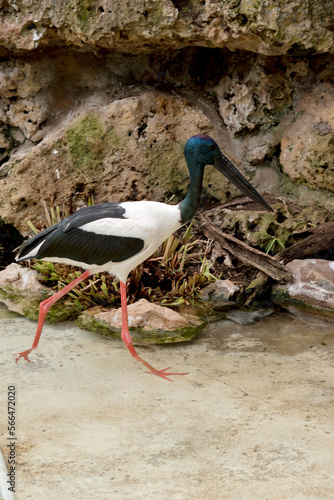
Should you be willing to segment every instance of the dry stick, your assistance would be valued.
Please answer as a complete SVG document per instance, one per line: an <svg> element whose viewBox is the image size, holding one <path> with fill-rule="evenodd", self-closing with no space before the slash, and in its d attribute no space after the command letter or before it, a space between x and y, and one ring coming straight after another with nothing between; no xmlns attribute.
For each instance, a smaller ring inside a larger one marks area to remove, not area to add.
<svg viewBox="0 0 334 500"><path fill-rule="evenodd" d="M330 247L334 247L334 222L322 224L312 229L312 234L304 239L294 244L288 248L276 254L275 259L285 264L295 259L301 259L315 254L323 250L329 249Z"/></svg>
<svg viewBox="0 0 334 500"><path fill-rule="evenodd" d="M219 244L233 255L246 264L250 265L265 273L268 276L277 281L287 279L288 275L284 269L282 264L270 256L258 250L251 247L245 243L232 236L222 232L213 227L209 221L203 217L201 217L201 223L202 221L201 229L207 236L219 242Z"/></svg>
<svg viewBox="0 0 334 500"><path fill-rule="evenodd" d="M249 204L254 203L250 198L246 197L241 197L243 198L234 199L214 207L206 211L206 214L210 214L216 212L218 208L219 209L223 209L228 208L235 206Z"/></svg>

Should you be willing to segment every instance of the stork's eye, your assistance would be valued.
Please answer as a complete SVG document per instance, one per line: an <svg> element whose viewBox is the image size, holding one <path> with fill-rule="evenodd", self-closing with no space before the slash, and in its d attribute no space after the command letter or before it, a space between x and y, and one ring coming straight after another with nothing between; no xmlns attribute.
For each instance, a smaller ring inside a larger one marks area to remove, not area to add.
<svg viewBox="0 0 334 500"><path fill-rule="evenodd" d="M212 144L208 146L208 148L210 151L215 150L217 146L214 144Z"/></svg>

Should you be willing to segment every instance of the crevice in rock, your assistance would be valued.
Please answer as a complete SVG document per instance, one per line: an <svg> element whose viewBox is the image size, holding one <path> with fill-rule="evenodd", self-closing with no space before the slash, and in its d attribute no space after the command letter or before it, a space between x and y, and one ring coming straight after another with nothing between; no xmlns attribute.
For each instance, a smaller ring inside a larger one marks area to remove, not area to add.
<svg viewBox="0 0 334 500"><path fill-rule="evenodd" d="M24 238L16 228L11 224L6 224L0 216L0 270L4 268L15 260L15 254L14 250L22 243Z"/></svg>
<svg viewBox="0 0 334 500"><path fill-rule="evenodd" d="M8 155L4 157L0 160L0 167L4 164L8 162L10 159L10 155ZM2 151L0 148L0 153L1 155ZM6 149L2 150L5 151L5 150ZM1 173L0 175L1 177Z"/></svg>

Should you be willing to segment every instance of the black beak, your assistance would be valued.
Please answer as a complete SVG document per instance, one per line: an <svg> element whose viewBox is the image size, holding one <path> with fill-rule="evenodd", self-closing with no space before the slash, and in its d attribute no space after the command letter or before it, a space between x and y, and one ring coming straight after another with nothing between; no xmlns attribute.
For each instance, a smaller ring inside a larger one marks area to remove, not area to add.
<svg viewBox="0 0 334 500"><path fill-rule="evenodd" d="M247 196L267 210L272 212L274 211L269 205L256 190L244 177L230 161L222 154L218 157L214 159L214 167L221 173Z"/></svg>

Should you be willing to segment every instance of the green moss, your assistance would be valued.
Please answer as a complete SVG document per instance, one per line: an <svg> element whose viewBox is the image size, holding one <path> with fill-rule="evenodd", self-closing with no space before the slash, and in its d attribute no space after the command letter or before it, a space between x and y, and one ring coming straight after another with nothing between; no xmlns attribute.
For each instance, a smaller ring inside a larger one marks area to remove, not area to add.
<svg viewBox="0 0 334 500"><path fill-rule="evenodd" d="M163 10L162 7L158 1L157 4L150 4L154 7L153 8L149 10L149 14L147 20L149 25L155 28L160 27L158 26L162 24L165 22L165 18L163 14Z"/></svg>
<svg viewBox="0 0 334 500"><path fill-rule="evenodd" d="M189 180L189 176L183 154L183 151L181 146L177 144L172 144L168 143L164 144L160 144L152 147L149 140L148 140L143 143L142 150L146 160L145 162L147 166L151 166L147 169L148 183L155 185L161 185L168 194L180 193L180 188L182 188L182 194L185 194L188 187Z"/></svg>
<svg viewBox="0 0 334 500"><path fill-rule="evenodd" d="M77 3L75 10L77 18L79 21L81 25L87 24L95 14L95 11L96 3L91 0L78 0Z"/></svg>
<svg viewBox="0 0 334 500"><path fill-rule="evenodd" d="M9 302L16 305L20 307L22 311L22 314L30 319L38 319L39 309L40 300L36 299L36 297L27 296L21 293L21 294L16 291L9 285L5 289L0 287L0 295L4 302ZM46 295L43 299L48 297Z"/></svg>
<svg viewBox="0 0 334 500"><path fill-rule="evenodd" d="M0 295L5 302L7 300L13 302L14 304L18 304L20 302L19 299L18 295L13 292L12 292L7 289L7 290L0 288Z"/></svg>
<svg viewBox="0 0 334 500"><path fill-rule="evenodd" d="M261 286L263 285L263 278L259 277L260 278L255 278L247 287L246 289L247 291L256 289Z"/></svg>
<svg viewBox="0 0 334 500"><path fill-rule="evenodd" d="M222 223L222 229L227 232L241 239L246 239L249 244L264 251L269 241L274 237L281 239L283 237L284 229L277 221L277 217L276 213L248 211L245 210L241 211L229 211L225 214ZM288 237L288 233L284 236Z"/></svg>
<svg viewBox="0 0 334 500"><path fill-rule="evenodd" d="M9 284L5 289L0 287L0 296L4 302L10 302L19 306L24 316L35 321L38 320L40 303L52 295L41 291L38 295L35 293L16 290ZM78 315L79 311L72 306L66 304L66 299L62 300L53 305L49 311L46 318L46 322L54 323L72 318Z"/></svg>
<svg viewBox="0 0 334 500"><path fill-rule="evenodd" d="M178 7L179 11L179 15L186 21L190 22L194 22L198 19L201 14L203 10L203 6L204 2L200 0L192 0L184 2L179 2L179 6Z"/></svg>
<svg viewBox="0 0 334 500"><path fill-rule="evenodd" d="M86 170L103 170L103 163L104 129L103 125L95 115L91 114L77 121L69 127L66 134L68 147L71 157L74 169L79 171Z"/></svg>
<svg viewBox="0 0 334 500"><path fill-rule="evenodd" d="M316 225L334 220L334 213L329 209L312 205L301 208L292 204L290 205L279 202L271 205L275 211L274 213L264 212L229 210L218 210L212 219L215 224L220 224L222 231L231 234L264 252L268 251L267 248L271 242L270 254L274 254L296 242L299 238L298 231L310 226L310 224ZM313 199L310 195L307 199ZM302 191L299 196L302 197ZM304 191L304 199L306 194Z"/></svg>
<svg viewBox="0 0 334 500"><path fill-rule="evenodd" d="M105 134L105 138L104 141L108 144L109 152L110 150L112 155L114 153L118 150L125 147L126 146L126 142L124 138L118 135L115 128L113 127Z"/></svg>
<svg viewBox="0 0 334 500"><path fill-rule="evenodd" d="M326 189L316 189L312 186L308 186L305 182L304 184L299 181L293 182L289 176L285 174L282 174L280 182L280 189L285 193L291 195L296 203L300 202L302 206L305 205L308 200L312 200L312 204L319 207L324 207L332 211L333 211L334 207L334 203L333 192Z"/></svg>

